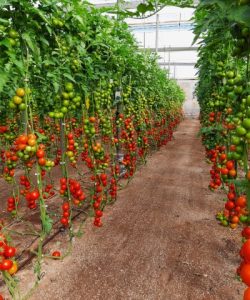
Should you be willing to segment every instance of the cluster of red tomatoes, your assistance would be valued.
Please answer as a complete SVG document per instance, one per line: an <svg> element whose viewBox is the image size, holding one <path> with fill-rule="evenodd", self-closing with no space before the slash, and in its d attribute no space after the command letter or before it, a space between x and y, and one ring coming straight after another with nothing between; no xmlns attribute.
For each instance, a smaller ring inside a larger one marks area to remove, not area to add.
<svg viewBox="0 0 250 300"><path fill-rule="evenodd" d="M243 244L240 251L240 254L242 261L240 265L237 270L237 274L239 275L241 279L248 287L245 291L244 294L244 299L249 299L250 297L250 227L245 227L242 231L242 237L246 240Z"/></svg>
<svg viewBox="0 0 250 300"><path fill-rule="evenodd" d="M210 112L209 115L209 122L214 123L215 121L219 121L221 118L221 114L223 113L219 112Z"/></svg>
<svg viewBox="0 0 250 300"><path fill-rule="evenodd" d="M207 150L206 153L207 158L213 163L212 168L210 171L211 179L209 186L210 189L214 190L220 187L222 183L221 176L221 169L219 164L223 162L226 158L226 154L224 152L226 148L227 147L221 146L223 147L216 147L215 149Z"/></svg>
<svg viewBox="0 0 250 300"><path fill-rule="evenodd" d="M11 212L15 211L19 201L18 197L9 197L7 200L7 211L10 212Z"/></svg>
<svg viewBox="0 0 250 300"><path fill-rule="evenodd" d="M230 189L227 195L228 200L225 204L225 209L223 213L224 216L227 221L230 225L231 228L236 228L238 223L241 222L243 223L247 221L247 218L248 212L246 208L247 204L246 197L247 196L243 195L237 197L235 192L235 188L233 184L230 184Z"/></svg>
<svg viewBox="0 0 250 300"><path fill-rule="evenodd" d="M211 181L209 187L212 189L216 189L221 186L222 182L227 180L228 178L232 179L236 177L237 173L236 169L235 168L235 162L232 160L228 160L227 158L227 154L225 153L226 147L224 146L217 146L215 149L207 150L207 154L206 152L207 157L213 164L212 168L210 172L211 177Z"/></svg>
<svg viewBox="0 0 250 300"><path fill-rule="evenodd" d="M16 260L15 262L14 258L16 254L16 248L9 245L8 244L8 243L5 236L1 233L0 234L0 270L3 271L8 271L11 275L15 274L18 268L17 265Z"/></svg>
<svg viewBox="0 0 250 300"><path fill-rule="evenodd" d="M69 224L70 210L70 206L69 202L64 202L62 205L62 212L63 212L62 216L60 220L61 224L65 227L67 227Z"/></svg>
<svg viewBox="0 0 250 300"><path fill-rule="evenodd" d="M75 142L73 133L68 133L67 138L67 151L66 153L69 158L70 161L72 166L75 166L76 162L76 158L75 157L76 153L76 149L78 145L78 144L79 143Z"/></svg>

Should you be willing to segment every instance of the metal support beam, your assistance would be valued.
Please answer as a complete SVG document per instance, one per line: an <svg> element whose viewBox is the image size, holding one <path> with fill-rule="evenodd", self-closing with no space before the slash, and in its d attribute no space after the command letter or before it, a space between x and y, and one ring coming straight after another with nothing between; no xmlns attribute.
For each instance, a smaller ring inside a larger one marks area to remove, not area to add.
<svg viewBox="0 0 250 300"><path fill-rule="evenodd" d="M158 64L161 66L195 66L196 62L171 62L169 61L168 63L164 62L159 62Z"/></svg>
<svg viewBox="0 0 250 300"><path fill-rule="evenodd" d="M144 1L139 0L138 1L128 2L123 3L122 6L125 9L135 9L139 4L143 2ZM112 2L111 1L109 2L97 3L93 5L98 8L107 7L113 7L116 3L116 1Z"/></svg>
<svg viewBox="0 0 250 300"><path fill-rule="evenodd" d="M197 51L198 49L198 47L194 46L192 47L164 47L158 48L158 52L179 52L184 51L182 52L187 51ZM146 49L151 51L154 52L155 50L155 48L146 48ZM141 47L140 49L142 49Z"/></svg>

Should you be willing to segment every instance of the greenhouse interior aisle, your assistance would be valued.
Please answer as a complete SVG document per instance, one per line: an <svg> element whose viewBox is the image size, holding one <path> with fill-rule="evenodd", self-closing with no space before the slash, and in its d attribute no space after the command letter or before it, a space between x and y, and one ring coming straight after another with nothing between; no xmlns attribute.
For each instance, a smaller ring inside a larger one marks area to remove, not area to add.
<svg viewBox="0 0 250 300"><path fill-rule="evenodd" d="M84 236L73 245L73 254L61 261L49 261L44 267L45 275L40 285L33 295L31 299L92 299L137 299L154 300L158 299L169 300L214 300L219 299L238 300L243 291L243 286L235 278L235 270L238 265L238 256L240 237L232 231L218 225L214 219L214 214L222 207L217 193L211 193L207 188L209 166L204 161L204 151L197 135L199 128L199 120L187 119L181 123L175 135L175 139L160 151L149 158L148 164L140 169L131 184L121 192L116 203L107 209L103 220L105 225L101 228L94 228L90 219L86 223L84 230Z"/></svg>

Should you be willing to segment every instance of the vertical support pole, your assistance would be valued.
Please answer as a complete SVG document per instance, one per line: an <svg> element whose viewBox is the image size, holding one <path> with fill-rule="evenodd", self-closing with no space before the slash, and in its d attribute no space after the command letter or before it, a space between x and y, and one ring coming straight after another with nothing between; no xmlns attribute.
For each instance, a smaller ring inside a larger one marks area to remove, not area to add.
<svg viewBox="0 0 250 300"><path fill-rule="evenodd" d="M145 19L144 17L143 27L143 31L144 29L143 34L143 46L145 52L145 46L146 38L145 25Z"/></svg>
<svg viewBox="0 0 250 300"><path fill-rule="evenodd" d="M159 14L156 14L156 31L155 46L155 51L157 55L158 53L158 47L159 33Z"/></svg>

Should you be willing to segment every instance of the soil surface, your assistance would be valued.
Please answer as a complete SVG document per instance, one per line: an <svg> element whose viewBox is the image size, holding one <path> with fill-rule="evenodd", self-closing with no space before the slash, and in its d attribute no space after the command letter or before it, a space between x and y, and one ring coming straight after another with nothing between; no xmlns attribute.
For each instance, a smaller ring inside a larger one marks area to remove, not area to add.
<svg viewBox="0 0 250 300"><path fill-rule="evenodd" d="M95 228L92 224L93 220L88 219L84 227L84 234L81 238L74 241L71 255L60 261L46 260L43 267L45 275L30 299L36 300L40 299L53 300L59 299L76 300L80 299L89 300L125 300L129 299L142 300L220 300L240 300L245 286L235 279L235 271L239 263L240 229L234 230L217 225L214 215L223 208L223 192L212 193L207 187L209 182L209 167L204 160L204 150L197 135L199 128L199 120L186 119L179 127L172 142L150 157L146 165L140 168L132 182L120 192L116 203L106 209L102 228ZM19 275L27 280L28 270L22 270ZM26 290L30 283L26 282Z"/></svg>

